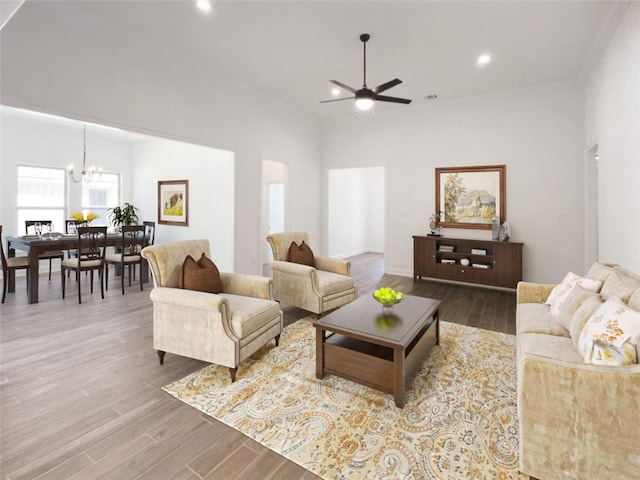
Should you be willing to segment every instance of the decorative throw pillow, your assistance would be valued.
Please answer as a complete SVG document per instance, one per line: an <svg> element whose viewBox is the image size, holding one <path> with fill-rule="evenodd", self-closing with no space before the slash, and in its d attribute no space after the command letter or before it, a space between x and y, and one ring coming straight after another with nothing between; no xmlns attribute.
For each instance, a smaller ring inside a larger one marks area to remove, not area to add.
<svg viewBox="0 0 640 480"><path fill-rule="evenodd" d="M315 266L314 257L313 253L309 246L303 241L299 247L295 242L291 242L287 256L287 260L290 262L302 264L310 266Z"/></svg>
<svg viewBox="0 0 640 480"><path fill-rule="evenodd" d="M566 298L559 307L558 323L567 330L570 330L571 321L575 313L584 302L591 297L600 295L596 293L586 290L578 285L575 285L570 291Z"/></svg>
<svg viewBox="0 0 640 480"><path fill-rule="evenodd" d="M611 365L621 365L635 363L637 359L636 344L640 335L640 313L628 307L618 297L612 297L600 306L587 322L584 327L580 336L578 350L587 363L591 363Z"/></svg>
<svg viewBox="0 0 640 480"><path fill-rule="evenodd" d="M616 296L624 302L627 302L635 291L640 287L640 278L619 267L615 267L612 275L608 276L602 287L601 295L605 301L612 297Z"/></svg>
<svg viewBox="0 0 640 480"><path fill-rule="evenodd" d="M550 313L555 316L559 316L560 311L560 307L576 284L584 289L593 292L598 292L602 284L601 281L581 277L571 272L569 272L560 284L555 287L551 292L545 303L550 305Z"/></svg>
<svg viewBox="0 0 640 480"><path fill-rule="evenodd" d="M577 352L579 348L579 342L580 336L585 325L588 320L593 314L603 303L602 299L599 295L595 294L593 296L585 300L572 317L570 325L569 331Z"/></svg>
<svg viewBox="0 0 640 480"><path fill-rule="evenodd" d="M637 311L640 311L640 288L638 288L628 301L628 306L633 309Z"/></svg>
<svg viewBox="0 0 640 480"><path fill-rule="evenodd" d="M592 364L614 366L631 365L637 363L637 357L636 346L626 339L619 347L600 340L594 340L591 352L589 352L585 361Z"/></svg>
<svg viewBox="0 0 640 480"><path fill-rule="evenodd" d="M605 264L596 262L592 265L588 271L584 276L590 279L599 280L603 282L605 281L607 277L613 273L613 267Z"/></svg>
<svg viewBox="0 0 640 480"><path fill-rule="evenodd" d="M189 254L183 263L181 275L179 284L180 288L205 292L210 293L222 293L222 283L220 277L219 271L214 262L207 257L203 252L200 259L196 262Z"/></svg>

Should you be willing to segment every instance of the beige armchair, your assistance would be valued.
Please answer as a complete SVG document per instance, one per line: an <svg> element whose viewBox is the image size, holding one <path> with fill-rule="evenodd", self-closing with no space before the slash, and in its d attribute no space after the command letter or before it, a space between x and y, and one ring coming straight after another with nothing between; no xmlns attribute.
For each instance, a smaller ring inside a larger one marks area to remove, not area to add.
<svg viewBox="0 0 640 480"><path fill-rule="evenodd" d="M274 291L274 297L279 301L286 304L293 305L320 315L353 301L357 298L357 287L350 275L350 262L345 260L323 257L314 255L315 267L294 263L287 261L287 255L292 241L299 245L304 241L309 246L308 234L303 232L289 232L268 235L267 239L272 249L274 260L272 264Z"/></svg>
<svg viewBox="0 0 640 480"><path fill-rule="evenodd" d="M142 256L148 261L151 268L154 287L150 294L153 305L153 346L158 352L160 364L163 364L165 351L228 367L232 382L234 382L239 364L274 338L277 347L283 326L282 312L272 295L272 280L266 277L220 272L223 293L215 294L178 288L183 263L188 254L197 260L203 253L210 258L209 240L191 240L150 246L143 249Z"/></svg>

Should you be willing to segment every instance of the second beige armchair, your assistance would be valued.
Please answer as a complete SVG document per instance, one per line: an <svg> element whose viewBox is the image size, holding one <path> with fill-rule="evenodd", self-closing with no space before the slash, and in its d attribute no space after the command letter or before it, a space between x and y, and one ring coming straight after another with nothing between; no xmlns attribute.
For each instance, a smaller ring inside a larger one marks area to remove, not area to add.
<svg viewBox="0 0 640 480"><path fill-rule="evenodd" d="M274 297L282 303L289 304L320 315L353 301L357 298L357 287L350 273L350 262L345 260L318 256L314 256L314 266L290 262L287 257L291 243L295 242L299 247L303 241L309 246L308 234L304 232L287 232L267 235L267 239L272 249L274 260L272 265L274 292Z"/></svg>

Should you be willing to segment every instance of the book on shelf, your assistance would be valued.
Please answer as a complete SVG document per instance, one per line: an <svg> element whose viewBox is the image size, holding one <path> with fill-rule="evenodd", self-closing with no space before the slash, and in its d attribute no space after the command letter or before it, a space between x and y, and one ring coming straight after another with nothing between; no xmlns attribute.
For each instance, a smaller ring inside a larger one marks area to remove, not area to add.
<svg viewBox="0 0 640 480"><path fill-rule="evenodd" d="M490 265L481 263L474 263L473 262L472 267L476 268L485 269L490 269L491 267Z"/></svg>
<svg viewBox="0 0 640 480"><path fill-rule="evenodd" d="M454 252L455 246L451 245L439 245L439 251L442 252L446 252L451 253L449 252Z"/></svg>
<svg viewBox="0 0 640 480"><path fill-rule="evenodd" d="M484 249L477 249L473 248L475 249L471 249L471 254L476 255L486 255L487 253L488 252Z"/></svg>
<svg viewBox="0 0 640 480"><path fill-rule="evenodd" d="M456 264L456 260L454 259L441 259L441 263L444 264Z"/></svg>

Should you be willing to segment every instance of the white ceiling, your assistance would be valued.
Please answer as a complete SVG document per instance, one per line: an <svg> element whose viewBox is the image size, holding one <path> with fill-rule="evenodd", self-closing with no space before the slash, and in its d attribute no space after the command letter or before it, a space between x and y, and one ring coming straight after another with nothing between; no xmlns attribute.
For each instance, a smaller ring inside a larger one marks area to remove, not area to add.
<svg viewBox="0 0 640 480"><path fill-rule="evenodd" d="M359 39L360 33L370 33L371 39L367 45L367 83L372 87L397 77L405 82L384 94L414 99L412 106L380 104L375 108L413 108L426 102L425 95L438 94L439 100L478 95L548 82L580 80L606 40L620 2L576 1L475 1L471 2L399 1L215 1L213 14L204 15L195 8L195 0L167 1L46 1L26 0L1 33L11 33L11 28L26 30L46 42L47 36L56 36L72 52L80 46L117 57L119 48L138 48L153 61L171 62L176 56L188 58L201 69L193 74L204 75L211 70L320 117L343 116L353 112L352 102L318 104L319 100L331 98L329 79L335 79L356 88L362 87L362 44ZM489 53L494 60L483 69L474 64L480 53Z"/></svg>

